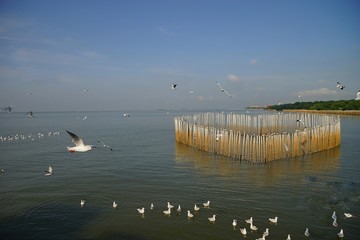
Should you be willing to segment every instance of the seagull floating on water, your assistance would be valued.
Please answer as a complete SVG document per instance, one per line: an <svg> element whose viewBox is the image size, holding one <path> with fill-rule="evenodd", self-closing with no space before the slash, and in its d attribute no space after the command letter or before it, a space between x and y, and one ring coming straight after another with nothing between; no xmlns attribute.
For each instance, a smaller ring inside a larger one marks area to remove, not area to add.
<svg viewBox="0 0 360 240"><path fill-rule="evenodd" d="M246 228L240 228L240 232L244 235L248 234L247 233L247 232Z"/></svg>
<svg viewBox="0 0 360 240"><path fill-rule="evenodd" d="M171 208L167 208L169 209L163 211L164 214L166 215L170 215L171 213Z"/></svg>
<svg viewBox="0 0 360 240"><path fill-rule="evenodd" d="M150 209L153 210L154 208L154 204L152 202L150 205Z"/></svg>
<svg viewBox="0 0 360 240"><path fill-rule="evenodd" d="M117 204L118 205L114 200L112 206L114 207L112 208L117 208Z"/></svg>
<svg viewBox="0 0 360 240"><path fill-rule="evenodd" d="M277 223L278 219L277 215L275 218L269 218L269 221L272 223Z"/></svg>
<svg viewBox="0 0 360 240"><path fill-rule="evenodd" d="M335 218L333 221L332 225L335 227L338 227L337 219Z"/></svg>
<svg viewBox="0 0 360 240"><path fill-rule="evenodd" d="M355 216L350 213L344 213L345 217L348 218L354 217Z"/></svg>
<svg viewBox="0 0 360 240"><path fill-rule="evenodd" d="M53 169L49 164L48 169L49 170L45 171L45 173L46 171L45 176L51 176L53 172Z"/></svg>
<svg viewBox="0 0 360 240"><path fill-rule="evenodd" d="M190 211L189 209L187 212L187 217L189 218L193 218L194 216Z"/></svg>
<svg viewBox="0 0 360 240"><path fill-rule="evenodd" d="M203 203L204 208L205 207L209 207L210 203L209 199L206 203Z"/></svg>
<svg viewBox="0 0 360 240"><path fill-rule="evenodd" d="M253 224L251 221L250 225L250 229L254 231L257 231L259 229L254 225Z"/></svg>
<svg viewBox="0 0 360 240"><path fill-rule="evenodd" d="M137 208L137 210L140 214L144 214L145 210L145 208L143 207L141 208Z"/></svg>
<svg viewBox="0 0 360 240"><path fill-rule="evenodd" d="M333 211L332 218L333 219L335 219L333 220L337 219L337 216L335 211Z"/></svg>
<svg viewBox="0 0 360 240"><path fill-rule="evenodd" d="M344 237L344 233L342 228L338 234L337 233L338 237L343 238Z"/></svg>
<svg viewBox="0 0 360 240"><path fill-rule="evenodd" d="M197 207L196 203L194 206L194 210L197 211L201 210L199 209L201 208Z"/></svg>
<svg viewBox="0 0 360 240"><path fill-rule="evenodd" d="M217 84L220 88L221 92L223 92L228 95L228 97L232 98L232 96L221 86L219 82L216 81Z"/></svg>
<svg viewBox="0 0 360 240"><path fill-rule="evenodd" d="M178 205L177 212L180 213L181 211L181 207L182 206Z"/></svg>
<svg viewBox="0 0 360 240"><path fill-rule="evenodd" d="M75 152L85 152L97 147L90 145L84 145L82 138L73 133L66 130L69 135L71 136L72 140L75 145L75 147L67 147L68 151L72 153Z"/></svg>
<svg viewBox="0 0 360 240"><path fill-rule="evenodd" d="M233 225L234 229L237 225L237 220L235 218L232 223L232 227Z"/></svg>
<svg viewBox="0 0 360 240"><path fill-rule="evenodd" d="M171 202L167 202L167 208L170 209L174 208L174 206L169 203Z"/></svg>
<svg viewBox="0 0 360 240"><path fill-rule="evenodd" d="M80 206L83 207L84 207L86 201L85 200L81 200L80 202Z"/></svg>
<svg viewBox="0 0 360 240"><path fill-rule="evenodd" d="M289 233L286 240L291 240L290 234Z"/></svg>
<svg viewBox="0 0 360 240"><path fill-rule="evenodd" d="M345 86L339 82L338 81L336 87L342 90L346 87Z"/></svg>
<svg viewBox="0 0 360 240"><path fill-rule="evenodd" d="M171 87L174 91L175 89L176 91L177 83L173 83Z"/></svg>
<svg viewBox="0 0 360 240"><path fill-rule="evenodd" d="M253 223L253 217L249 217L251 218L245 220L245 222L249 224Z"/></svg>
<svg viewBox="0 0 360 240"><path fill-rule="evenodd" d="M267 237L269 234L269 228L266 228L265 232L263 234L263 238Z"/></svg>
<svg viewBox="0 0 360 240"><path fill-rule="evenodd" d="M309 229L307 227L304 233L305 236L309 237L310 236Z"/></svg>
<svg viewBox="0 0 360 240"><path fill-rule="evenodd" d="M208 218L208 219L210 222L215 223L216 219L216 215L214 214L213 216Z"/></svg>
<svg viewBox="0 0 360 240"><path fill-rule="evenodd" d="M112 151L114 150L108 145L107 145L103 142L99 140L97 141L102 144L104 148L108 148Z"/></svg>

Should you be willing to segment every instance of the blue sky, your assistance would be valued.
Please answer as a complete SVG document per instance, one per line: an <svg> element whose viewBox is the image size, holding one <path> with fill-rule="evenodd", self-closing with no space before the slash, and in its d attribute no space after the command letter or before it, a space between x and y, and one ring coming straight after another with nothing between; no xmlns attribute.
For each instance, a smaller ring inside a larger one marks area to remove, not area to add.
<svg viewBox="0 0 360 240"><path fill-rule="evenodd" d="M360 88L360 2L347 0L289 1L242 0L208 1L203 0L161 1L79 1L0 0L0 97L1 107L12 106L16 111L119 110L174 109L240 109L247 106L283 103L298 101L353 99ZM234 97L229 99L217 86L216 80ZM335 87L338 80L346 86L343 91ZM171 83L178 83L177 90L171 90Z"/></svg>

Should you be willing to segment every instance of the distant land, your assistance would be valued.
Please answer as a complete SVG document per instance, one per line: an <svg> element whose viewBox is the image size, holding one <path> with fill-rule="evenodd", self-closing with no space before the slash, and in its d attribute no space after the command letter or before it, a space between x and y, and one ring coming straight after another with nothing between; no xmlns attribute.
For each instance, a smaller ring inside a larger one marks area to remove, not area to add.
<svg viewBox="0 0 360 240"><path fill-rule="evenodd" d="M340 100L336 101L325 101L303 102L298 102L282 104L266 106L265 107L253 106L248 107L245 109L263 109L267 110L288 111L296 111L316 113L336 114L351 115L356 115L360 116L360 100Z"/></svg>

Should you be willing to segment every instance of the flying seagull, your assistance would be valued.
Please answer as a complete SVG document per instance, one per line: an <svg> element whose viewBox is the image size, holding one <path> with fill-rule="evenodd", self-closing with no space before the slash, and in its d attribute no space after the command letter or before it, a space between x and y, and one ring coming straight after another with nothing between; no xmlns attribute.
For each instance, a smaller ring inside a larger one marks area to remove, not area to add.
<svg viewBox="0 0 360 240"><path fill-rule="evenodd" d="M108 145L107 145L103 142L99 140L98 142L102 144L104 148L108 148L112 151L114 150Z"/></svg>
<svg viewBox="0 0 360 240"><path fill-rule="evenodd" d="M45 171L45 173L46 171L45 176L51 176L53 172L53 169L52 168L49 164L48 169L49 170Z"/></svg>
<svg viewBox="0 0 360 240"><path fill-rule="evenodd" d="M30 109L30 111L26 113L30 119L31 118L33 117L33 113Z"/></svg>
<svg viewBox="0 0 360 240"><path fill-rule="evenodd" d="M339 82L338 81L336 87L337 87L342 90L345 88L345 85L343 85Z"/></svg>
<svg viewBox="0 0 360 240"><path fill-rule="evenodd" d="M228 96L228 97L232 98L232 96L221 86L219 82L216 81L217 84L220 88L221 92L223 92L227 94Z"/></svg>
<svg viewBox="0 0 360 240"><path fill-rule="evenodd" d="M177 84L178 83L173 83L171 88L174 90L176 90Z"/></svg>
<svg viewBox="0 0 360 240"><path fill-rule="evenodd" d="M75 145L74 147L67 147L68 151L72 153L75 152L85 152L97 147L90 145L84 145L82 138L73 133L66 130L69 135L71 136L72 140Z"/></svg>

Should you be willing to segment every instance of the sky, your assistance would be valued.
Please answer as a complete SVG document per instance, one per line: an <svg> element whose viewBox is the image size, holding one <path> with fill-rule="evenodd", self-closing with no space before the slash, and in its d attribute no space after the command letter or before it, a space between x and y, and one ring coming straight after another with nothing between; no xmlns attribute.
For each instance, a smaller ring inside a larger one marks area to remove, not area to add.
<svg viewBox="0 0 360 240"><path fill-rule="evenodd" d="M71 0L54 1L40 0L0 0L0 107L12 107L14 111L68 111L186 109L216 110L239 109L249 106L261 106L302 101L354 99L360 87L360 0L295 0L291 1L243 0L123 0L119 1ZM231 95L232 99L221 91L216 81ZM337 80L346 86L342 91L336 87ZM177 83L177 90L171 90L172 83Z"/></svg>

